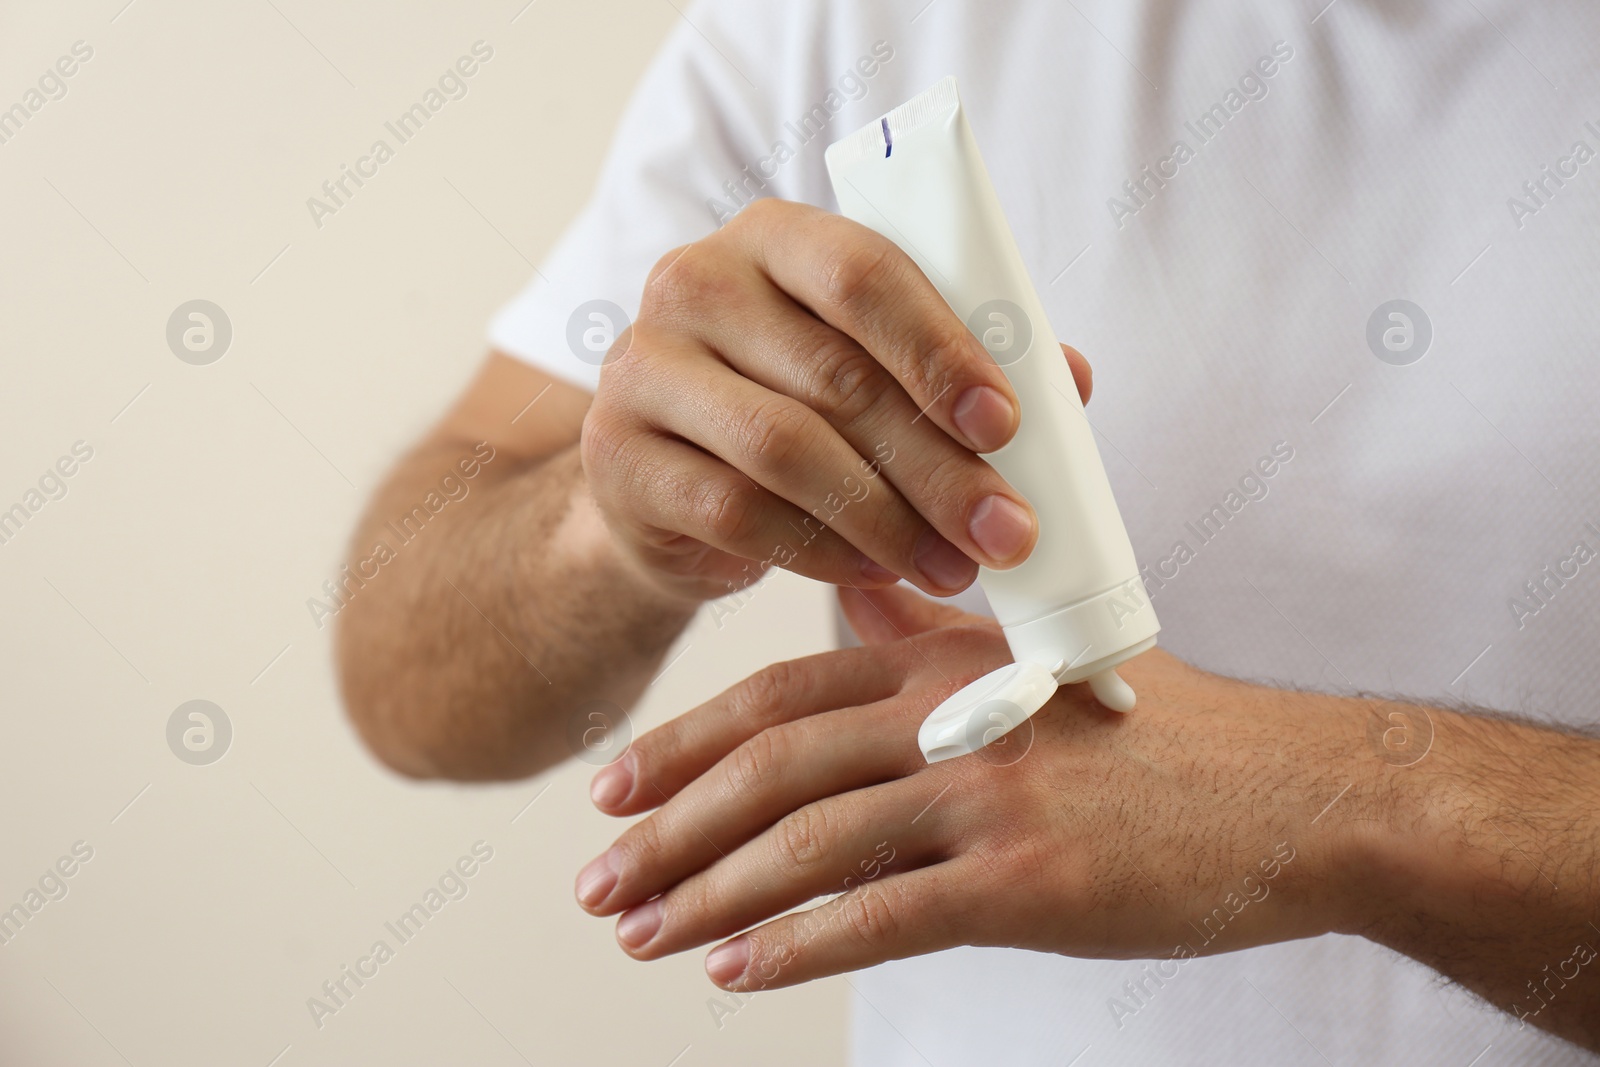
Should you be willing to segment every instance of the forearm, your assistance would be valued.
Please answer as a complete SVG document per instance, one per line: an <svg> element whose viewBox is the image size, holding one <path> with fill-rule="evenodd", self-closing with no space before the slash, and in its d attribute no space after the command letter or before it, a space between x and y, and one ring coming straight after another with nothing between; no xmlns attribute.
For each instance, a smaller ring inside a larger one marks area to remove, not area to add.
<svg viewBox="0 0 1600 1067"><path fill-rule="evenodd" d="M1362 702L1381 718L1372 738L1391 727L1431 732L1431 746L1395 766L1376 759L1366 770L1366 827L1358 829L1357 864L1369 875L1363 934L1436 969L1526 1023L1548 1030L1591 1049L1600 1049L1600 874L1600 741L1492 716ZM1362 819L1362 798L1349 814Z"/></svg>
<svg viewBox="0 0 1600 1067"><path fill-rule="evenodd" d="M531 774L568 756L567 718L589 700L608 700L625 708L637 699L662 655L692 614L692 604L668 598L624 562L589 500L575 446L534 465L504 457L483 464L465 496L451 501L414 533L404 520L472 450L460 443L435 441L407 456L376 496L359 528L352 547L352 572L371 574L338 617L337 652L346 704L358 728L375 753L397 770L413 776L471 779L511 778ZM391 550L387 562L356 571L381 543Z"/></svg>

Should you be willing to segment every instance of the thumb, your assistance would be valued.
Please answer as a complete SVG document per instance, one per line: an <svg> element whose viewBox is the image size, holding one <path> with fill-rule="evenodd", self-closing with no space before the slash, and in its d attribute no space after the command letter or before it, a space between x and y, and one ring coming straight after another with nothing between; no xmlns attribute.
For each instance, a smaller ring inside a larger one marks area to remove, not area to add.
<svg viewBox="0 0 1600 1067"><path fill-rule="evenodd" d="M1090 365L1083 355L1074 348L1064 343L1060 346L1067 360L1082 402L1087 405L1091 397L1093 386L1093 373Z"/></svg>
<svg viewBox="0 0 1600 1067"><path fill-rule="evenodd" d="M910 587L899 585L886 588L866 590L839 586L838 593L840 606L857 637L866 645L886 644L941 627L988 622L983 618L925 597Z"/></svg>

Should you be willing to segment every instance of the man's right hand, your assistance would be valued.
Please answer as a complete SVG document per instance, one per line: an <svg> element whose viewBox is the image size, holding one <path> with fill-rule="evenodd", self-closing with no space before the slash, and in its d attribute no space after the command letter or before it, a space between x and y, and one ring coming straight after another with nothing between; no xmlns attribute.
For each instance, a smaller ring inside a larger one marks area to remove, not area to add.
<svg viewBox="0 0 1600 1067"><path fill-rule="evenodd" d="M582 458L592 497L625 551L665 590L695 599L712 599L751 583L770 563L838 586L877 587L903 578L932 595L951 595L972 583L979 565L1006 568L1025 559L1037 536L1032 507L978 456L1010 441L1019 419L1015 394L1000 369L912 260L891 241L857 223L805 205L763 199L718 232L664 256L646 282L637 322L616 341L583 428ZM1065 350L1085 400L1090 372L1080 354Z"/></svg>

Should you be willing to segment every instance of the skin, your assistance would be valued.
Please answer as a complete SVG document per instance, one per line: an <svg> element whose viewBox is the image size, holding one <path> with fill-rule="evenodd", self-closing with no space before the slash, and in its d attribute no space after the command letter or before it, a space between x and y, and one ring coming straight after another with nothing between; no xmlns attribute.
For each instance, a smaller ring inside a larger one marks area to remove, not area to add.
<svg viewBox="0 0 1600 1067"><path fill-rule="evenodd" d="M350 567L358 578L378 541L395 549L370 580L341 582L347 602L337 614L336 652L346 707L367 744L392 768L417 778L500 779L530 775L570 755L569 725L593 700L632 705L699 604L751 584L773 563L819 580L877 588L904 578L926 592L947 596L971 584L979 562L1001 568L1021 563L1037 538L1033 511L975 451L1001 447L1016 429L1015 398L1002 372L910 259L883 236L809 206L763 200L713 235L663 256L646 283L637 322L616 341L595 397L494 353L464 395L380 487L353 537ZM469 454L491 449L464 498L444 506L416 538L395 548L392 529ZM821 522L813 515L830 497L871 475L871 498ZM1081 354L1062 349L1085 398L1091 373Z"/></svg>
<svg viewBox="0 0 1600 1067"><path fill-rule="evenodd" d="M850 622L868 645L775 665L645 737L593 780L596 807L615 816L653 811L578 875L577 898L592 915L619 915L617 941L630 956L648 960L722 940L706 959L709 977L729 991L777 988L958 945L1013 946L1082 957L1179 959L1334 932L1366 936L1425 963L1518 1017L1592 1049L1600 1047L1600 931L1588 924L1600 895L1600 742L1519 723L1406 704L1283 691L1211 675L1155 649L1122 668L1139 695L1138 712L1125 717L1099 707L1083 685L1066 687L1027 724L982 752L928 766L915 745L918 724L939 699L1011 658L997 625L899 590L840 593ZM1383 729L1428 730L1421 758L1384 759ZM810 912L782 913L830 892L843 894Z"/></svg>

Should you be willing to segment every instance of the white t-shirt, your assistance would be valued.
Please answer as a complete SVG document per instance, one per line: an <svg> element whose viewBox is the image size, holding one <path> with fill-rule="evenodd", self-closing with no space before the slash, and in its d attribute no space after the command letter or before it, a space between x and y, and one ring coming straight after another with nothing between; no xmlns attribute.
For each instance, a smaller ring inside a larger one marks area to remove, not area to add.
<svg viewBox="0 0 1600 1067"><path fill-rule="evenodd" d="M592 389L598 370L569 348L569 321L587 301L608 300L633 314L647 269L666 250L704 235L740 205L733 189L833 206L822 157L826 145L953 72L1012 225L1055 326L1094 363L1096 386L1090 417L1172 653L1213 672L1310 688L1371 691L1594 723L1600 701L1600 494L1600 194L1600 94L1594 61L1600 11L1591 1L1474 0L1471 4L1169 0L734 4L694 6L641 84L592 200L526 291L493 321L492 342L555 375ZM1478 1003L1421 966L1357 938L1333 936L1195 960L1158 987L1135 961L1086 961L1019 951L969 948L895 963L855 975L854 1055L861 1064L1471 1063L1577 1064L1581 1053ZM600 322L580 313L575 337Z"/></svg>

